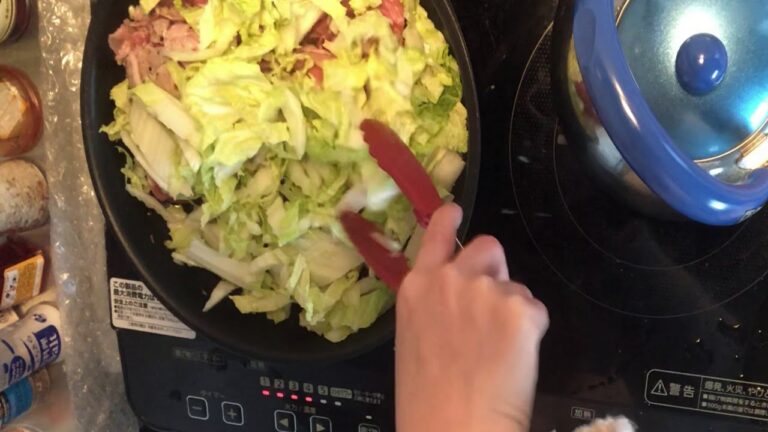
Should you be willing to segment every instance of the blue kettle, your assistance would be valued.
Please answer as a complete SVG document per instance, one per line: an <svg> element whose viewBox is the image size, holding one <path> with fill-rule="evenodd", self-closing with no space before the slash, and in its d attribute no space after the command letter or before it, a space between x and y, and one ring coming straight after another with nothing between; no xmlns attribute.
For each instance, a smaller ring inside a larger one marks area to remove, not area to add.
<svg viewBox="0 0 768 432"><path fill-rule="evenodd" d="M722 226L738 224L758 212L768 199L768 107L768 0L561 0L555 25L555 73L553 77L562 124L568 144L579 150L588 169L620 198L639 210L655 216L682 216L704 224Z"/></svg>

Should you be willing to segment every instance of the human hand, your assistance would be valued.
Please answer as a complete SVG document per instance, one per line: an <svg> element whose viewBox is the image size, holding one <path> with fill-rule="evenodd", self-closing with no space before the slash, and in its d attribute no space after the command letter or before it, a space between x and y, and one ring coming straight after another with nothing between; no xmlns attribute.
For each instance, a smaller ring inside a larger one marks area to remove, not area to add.
<svg viewBox="0 0 768 432"><path fill-rule="evenodd" d="M478 237L454 258L455 235L462 218L461 209L452 203L436 212L425 235L413 269L400 287L397 303L396 370L396 402L397 430L401 432L496 432L521 432L529 429L537 378L539 345L549 323L547 310L526 287L510 281L504 251L498 241L491 237Z"/></svg>

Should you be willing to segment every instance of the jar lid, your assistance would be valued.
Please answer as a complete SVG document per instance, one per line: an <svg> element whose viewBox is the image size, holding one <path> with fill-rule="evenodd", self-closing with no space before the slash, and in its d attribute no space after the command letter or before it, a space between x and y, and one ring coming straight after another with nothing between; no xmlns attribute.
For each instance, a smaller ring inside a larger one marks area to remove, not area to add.
<svg viewBox="0 0 768 432"><path fill-rule="evenodd" d="M618 33L630 68L647 102L676 145L695 160L706 160L722 155L739 146L768 124L768 56L760 55L768 46L768 29L764 18L768 15L768 3L764 0L674 0L628 0L619 18Z"/></svg>
<svg viewBox="0 0 768 432"><path fill-rule="evenodd" d="M19 39L29 26L31 19L31 7L30 0L0 0L0 45L4 42L11 42Z"/></svg>
<svg viewBox="0 0 768 432"><path fill-rule="evenodd" d="M42 134L43 124L42 112L39 94L35 86L26 74L21 70L5 65L0 65L0 157L16 156L31 150L39 141Z"/></svg>

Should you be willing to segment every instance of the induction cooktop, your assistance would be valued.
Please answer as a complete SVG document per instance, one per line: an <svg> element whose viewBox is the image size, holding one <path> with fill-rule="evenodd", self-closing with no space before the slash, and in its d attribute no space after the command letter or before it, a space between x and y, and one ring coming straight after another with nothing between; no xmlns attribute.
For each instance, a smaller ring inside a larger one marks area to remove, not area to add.
<svg viewBox="0 0 768 432"><path fill-rule="evenodd" d="M472 234L492 234L504 243L513 277L523 282L549 307L552 325L543 342L539 385L532 429L536 431L569 431L599 416L626 415L645 431L755 431L768 429L768 253L768 213L764 212L735 228L712 228L689 222L655 220L631 211L602 190L579 165L559 127L550 76L552 24L556 2L548 0L453 0L471 53L481 101L483 129L483 156L479 194L470 229ZM373 432L394 430L394 345L388 343L368 355L340 363L324 365L274 364L237 356L192 333L177 337L117 329L129 400L145 431L346 431ZM117 243L108 235L109 276L126 280L140 280Z"/></svg>

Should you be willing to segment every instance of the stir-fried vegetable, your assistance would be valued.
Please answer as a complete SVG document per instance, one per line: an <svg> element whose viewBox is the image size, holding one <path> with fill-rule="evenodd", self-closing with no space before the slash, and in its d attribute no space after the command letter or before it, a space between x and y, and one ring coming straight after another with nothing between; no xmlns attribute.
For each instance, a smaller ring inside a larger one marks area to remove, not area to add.
<svg viewBox="0 0 768 432"><path fill-rule="evenodd" d="M113 140L121 139L130 152L124 171L128 192L161 215L168 223L170 238L166 243L177 263L205 268L221 278L204 309L208 310L228 297L242 313L265 313L276 322L289 318L292 303L300 305L300 324L334 342L370 325L394 303L388 289L365 269L363 260L349 243L336 217L339 208L361 210L366 218L379 223L400 248L407 244L416 226L410 207L390 177L370 157L358 125L368 117L388 124L407 143L427 169L446 198L465 165L461 156L467 149L467 111L461 103L462 86L457 65L444 38L416 0L142 0L109 41L118 62L126 66L127 78L110 92L116 106L114 122L102 129Z"/></svg>

